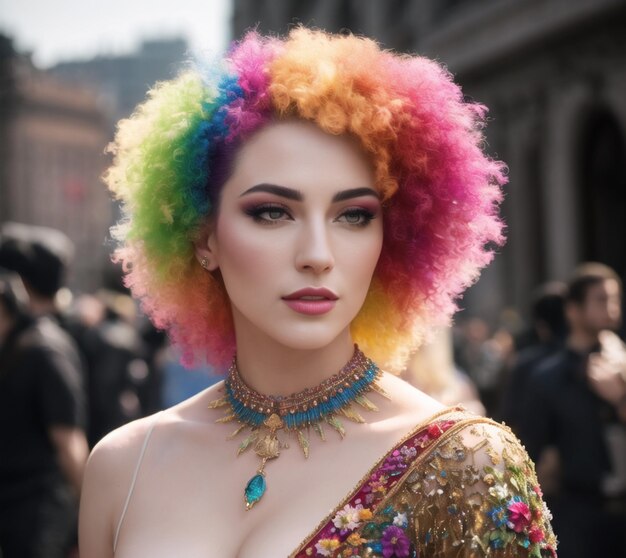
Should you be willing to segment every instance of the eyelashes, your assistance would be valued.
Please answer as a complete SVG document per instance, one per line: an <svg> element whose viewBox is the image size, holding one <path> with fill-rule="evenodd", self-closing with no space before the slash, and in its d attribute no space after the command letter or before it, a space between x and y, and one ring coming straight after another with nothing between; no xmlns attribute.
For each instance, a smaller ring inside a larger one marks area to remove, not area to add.
<svg viewBox="0 0 626 558"><path fill-rule="evenodd" d="M349 208L340 214L339 218L343 218L347 224L354 226L361 227L365 227L375 218L375 214L368 210L363 208Z"/></svg>
<svg viewBox="0 0 626 558"><path fill-rule="evenodd" d="M254 206L244 209L245 214L249 216L257 223L267 226L272 226L283 221L292 221L293 219L287 207L276 203L266 203L260 205ZM345 223L353 227L365 227L377 216L371 211L361 207L354 207L343 210L334 221Z"/></svg>
<svg viewBox="0 0 626 558"><path fill-rule="evenodd" d="M244 209L244 212L256 222L261 224L270 225L280 221L288 220L292 220L292 219L287 210L287 208L279 204L272 203L270 204L262 204ZM289 217L286 220L285 217Z"/></svg>
<svg viewBox="0 0 626 558"><path fill-rule="evenodd" d="M256 222L263 224L271 224L278 221L287 220L283 218L288 215L287 209L279 204L261 204L263 205L253 206L244 210L247 215L251 217Z"/></svg>

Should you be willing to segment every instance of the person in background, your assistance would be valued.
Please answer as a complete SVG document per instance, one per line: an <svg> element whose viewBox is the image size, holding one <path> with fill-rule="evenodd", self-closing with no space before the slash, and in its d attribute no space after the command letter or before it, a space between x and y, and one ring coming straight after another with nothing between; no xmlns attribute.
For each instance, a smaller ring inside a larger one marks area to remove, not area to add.
<svg viewBox="0 0 626 558"><path fill-rule="evenodd" d="M479 317L470 317L461 320L454 327L454 360L458 367L466 373L476 387L487 416L495 416L497 408L502 384L502 374L511 352L512 342L512 337L506 327L499 327L493 332L485 320Z"/></svg>
<svg viewBox="0 0 626 558"><path fill-rule="evenodd" d="M451 330L443 329L437 333L432 341L424 345L412 356L402 377L408 382L445 405L450 406L461 404L470 411L480 415L485 415L485 409L480 400L477 389L467 374L456 366L453 360Z"/></svg>
<svg viewBox="0 0 626 558"><path fill-rule="evenodd" d="M152 410L147 404L143 395L144 386L148 381L150 372L145 359L145 348L136 326L136 309L133 300L125 294L102 290L93 297L80 296L77 310L82 311L81 320L84 325L83 343L89 376L88 383L89 417L88 438L91 448L105 435L112 430L130 421L149 414ZM88 310L95 309L99 303L101 309L99 319L90 322Z"/></svg>
<svg viewBox="0 0 626 558"><path fill-rule="evenodd" d="M31 324L18 335L14 331L3 345L5 360L1 368L2 384L0 391L0 425L3 448L0 452L2 464L2 542L3 558L39 556L53 557L65 556L67 548L76 546L76 531L77 505L88 448L85 434L87 411L84 362L74 338L61 326L62 320L56 304L57 294L62 287L73 248L71 241L62 233L53 229L7 222L2 228L0 239L0 266L19 275L25 292Z"/></svg>
<svg viewBox="0 0 626 558"><path fill-rule="evenodd" d="M526 388L527 383L533 372L548 358L562 347L566 334L566 324L564 310L564 300L567 287L565 283L559 282L551 282L540 287L535 294L532 306L532 330L527 338L532 340L516 354L514 363L508 373L504 383L499 419L507 423L518 436L520 435L520 418L524 410L523 406L524 400L523 394Z"/></svg>
<svg viewBox="0 0 626 558"><path fill-rule="evenodd" d="M626 554L626 419L626 347L614 333L620 326L622 286L619 277L611 268L599 263L586 263L577 269L569 283L565 301L565 313L569 328L565 347L543 363L531 377L526 390L524 412L521 417L520 432L530 456L538 462L546 451L556 450L560 463L558 495L552 502L555 528L560 535L559 555L563 558L601 556L605 558L623 558Z"/></svg>
<svg viewBox="0 0 626 558"><path fill-rule="evenodd" d="M29 310L26 292L17 274L0 274L0 554L5 558L64 558L74 542L76 525L76 506L80 492L83 470L88 451L84 430L84 397L79 358L69 336L50 319L34 317Z"/></svg>
<svg viewBox="0 0 626 558"><path fill-rule="evenodd" d="M64 287L66 276L74 251L73 243L64 233L55 229L11 222L3 224L0 233L0 265L19 274L28 294L30 311L36 316L47 316L54 319L65 329L64 317L58 305L58 293Z"/></svg>

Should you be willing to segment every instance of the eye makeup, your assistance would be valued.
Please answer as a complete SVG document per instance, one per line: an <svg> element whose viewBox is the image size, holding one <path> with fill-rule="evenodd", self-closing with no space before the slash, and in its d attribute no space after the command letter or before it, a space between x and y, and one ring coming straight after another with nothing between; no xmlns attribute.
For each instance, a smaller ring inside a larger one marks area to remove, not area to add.
<svg viewBox="0 0 626 558"><path fill-rule="evenodd" d="M336 221L340 221L343 218L346 224L357 227L366 227L372 220L376 218L376 214L368 209L361 207L352 207L345 210L337 217Z"/></svg>
<svg viewBox="0 0 626 558"><path fill-rule="evenodd" d="M247 190L239 196L245 199L242 204L242 211L257 223L264 225L274 225L283 221L294 221L293 208L289 205L271 199L275 197L279 197L297 204L306 204L305 198L301 191L277 185L262 183ZM330 206L338 206L332 221L359 228L366 227L371 221L379 216L381 207L378 195L375 190L368 188L354 188L337 192L332 198ZM357 202L354 198L361 198Z"/></svg>
<svg viewBox="0 0 626 558"><path fill-rule="evenodd" d="M276 203L260 203L262 204L252 205L244 208L244 213L252 218L256 222L265 225L270 225L277 222L287 220L293 220L286 206ZM285 214L290 219L284 219Z"/></svg>
<svg viewBox="0 0 626 558"><path fill-rule="evenodd" d="M244 213L250 217L256 222L263 225L271 225L278 222L294 220L288 209L285 205L272 202L244 207ZM349 207L342 210L334 220L336 222L342 222L348 225L356 227L364 227L377 217L377 212L371 210L363 207Z"/></svg>

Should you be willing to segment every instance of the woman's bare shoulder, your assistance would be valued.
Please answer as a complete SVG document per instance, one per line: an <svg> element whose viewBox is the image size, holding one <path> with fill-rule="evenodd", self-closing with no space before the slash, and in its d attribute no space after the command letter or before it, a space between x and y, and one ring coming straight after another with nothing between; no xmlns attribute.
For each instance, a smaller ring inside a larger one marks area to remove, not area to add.
<svg viewBox="0 0 626 558"><path fill-rule="evenodd" d="M87 464L84 476L81 503L81 516L85 514L95 501L102 515L108 519L110 527L118 515L128 492L134 470L139 462L141 450L150 429L161 416L157 414L133 421L122 426L111 432L98 442L91 452Z"/></svg>
<svg viewBox="0 0 626 558"><path fill-rule="evenodd" d="M413 386L394 374L384 373L379 382L380 386L385 390L393 404L397 414L404 417L410 422L420 423L432 416L446 409L447 407L427 394Z"/></svg>
<svg viewBox="0 0 626 558"><path fill-rule="evenodd" d="M101 439L93 449L90 455L87 466L86 480L93 476L97 476L101 480L109 480L117 486L122 483L125 487L136 466L143 448L151 431L167 430L173 426L182 425L186 422L195 422L200 420L202 411L206 407L203 402L213 399L213 391L217 397L218 386L214 386L175 406L146 417L132 421L114 430Z"/></svg>
<svg viewBox="0 0 626 558"><path fill-rule="evenodd" d="M91 452L87 466L95 467L102 463L109 471L112 466L118 473L123 468L127 460L134 460L140 449L150 429L160 417L161 413L158 413L130 422L116 429L109 433L98 442Z"/></svg>
<svg viewBox="0 0 626 558"><path fill-rule="evenodd" d="M138 460L141 448L151 424L157 418L153 415L127 424L106 435L91 451L87 464L82 485L79 526L79 541L81 553L99 558L108 558L113 555L113 545L115 528L130 487L133 471Z"/></svg>
<svg viewBox="0 0 626 558"><path fill-rule="evenodd" d="M196 427L206 419L206 406L209 401L219 396L220 385L216 385L185 401L180 404L152 415L130 422L112 431L99 441L90 454L84 477L81 499L80 533L81 545L91 550L86 554L92 556L111 556L102 549L111 549L114 533L133 482L133 477L142 459L142 454L147 450L165 451L165 447L174 442L180 433L190 426Z"/></svg>
<svg viewBox="0 0 626 558"><path fill-rule="evenodd" d="M151 430L166 430L170 427L183 425L187 423L197 423L206 421L206 409L208 402L220 396L221 381L194 396L172 407L149 416L132 421L114 430L105 436L93 449L89 461L94 462L93 467L97 466L101 462L109 470L114 469L116 473L135 465L136 461Z"/></svg>

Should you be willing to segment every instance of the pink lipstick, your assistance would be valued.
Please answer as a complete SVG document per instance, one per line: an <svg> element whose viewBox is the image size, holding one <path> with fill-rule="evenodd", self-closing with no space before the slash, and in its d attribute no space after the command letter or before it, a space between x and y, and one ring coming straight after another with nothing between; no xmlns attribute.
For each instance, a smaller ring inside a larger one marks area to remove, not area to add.
<svg viewBox="0 0 626 558"><path fill-rule="evenodd" d="M296 312L307 315L319 315L324 314L333 309L338 298L333 292L325 288L305 288L292 293L282 298L289 307Z"/></svg>

